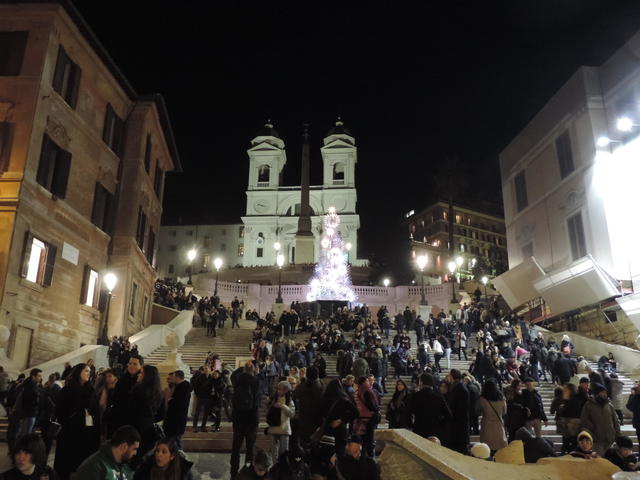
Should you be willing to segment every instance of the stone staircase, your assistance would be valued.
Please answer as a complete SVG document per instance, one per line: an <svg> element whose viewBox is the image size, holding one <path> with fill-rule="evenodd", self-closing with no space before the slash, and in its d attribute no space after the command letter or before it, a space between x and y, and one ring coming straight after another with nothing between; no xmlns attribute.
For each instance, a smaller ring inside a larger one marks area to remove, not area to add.
<svg viewBox="0 0 640 480"><path fill-rule="evenodd" d="M548 425L542 427L543 435L553 441L558 453L562 447L562 436L556 433L555 416L550 414L550 407L553 397L555 384L541 380L537 388L541 395L548 420ZM638 444L635 431L631 424L631 413L624 408L623 412L625 417L624 424L621 428L621 433L630 437L634 442L634 449L638 452ZM382 399L382 415L384 423L386 410L395 388L395 380L393 376L393 368L385 384L388 391ZM459 360L456 353L452 351L451 360L451 368L467 371L471 362L470 352L472 347L470 345L467 350L469 361ZM624 384L622 395L626 398L630 392L633 382L624 371L618 371L619 378ZM336 377L336 355L324 355L327 366L327 376ZM411 355L415 357L417 350L416 336L414 331L407 333L411 339ZM308 341L308 333L292 336L297 341L304 342ZM447 369L447 361L443 358L440 363L444 375ZM411 384L411 376L401 376L407 385ZM479 435L471 435L471 442L479 442ZM597 365L590 362L591 369L597 370ZM382 423L378 428L385 428L388 424Z"/></svg>

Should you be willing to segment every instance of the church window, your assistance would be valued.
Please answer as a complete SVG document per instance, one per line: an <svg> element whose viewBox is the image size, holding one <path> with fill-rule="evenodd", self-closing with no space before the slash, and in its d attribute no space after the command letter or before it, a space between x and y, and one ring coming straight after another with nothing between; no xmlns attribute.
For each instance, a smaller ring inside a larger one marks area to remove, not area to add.
<svg viewBox="0 0 640 480"><path fill-rule="evenodd" d="M238 256L240 257L244 256L244 247L243 245L239 245L238 248Z"/></svg>
<svg viewBox="0 0 640 480"><path fill-rule="evenodd" d="M333 183L336 184L344 184L345 172L345 168L344 163L336 163L333 167Z"/></svg>
<svg viewBox="0 0 640 480"><path fill-rule="evenodd" d="M263 256L263 249L264 248L261 247L257 248L256 256L259 258L262 258Z"/></svg>
<svg viewBox="0 0 640 480"><path fill-rule="evenodd" d="M169 264L168 267L168 272L169 274L173 274L174 272L174 264Z"/></svg>
<svg viewBox="0 0 640 480"><path fill-rule="evenodd" d="M268 183L270 180L270 167L267 165L261 165L258 169L258 183Z"/></svg>

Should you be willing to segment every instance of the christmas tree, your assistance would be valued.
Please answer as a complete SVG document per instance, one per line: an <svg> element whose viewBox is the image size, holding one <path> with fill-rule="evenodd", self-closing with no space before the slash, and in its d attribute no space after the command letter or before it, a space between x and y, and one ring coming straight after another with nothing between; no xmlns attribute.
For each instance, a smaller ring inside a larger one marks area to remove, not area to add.
<svg viewBox="0 0 640 480"><path fill-rule="evenodd" d="M353 291L348 262L345 253L345 248L339 231L340 219L334 207L330 207L324 218L324 224L319 261L309 285L310 289L307 295L307 301L324 300L338 300L352 302L356 302L356 296Z"/></svg>

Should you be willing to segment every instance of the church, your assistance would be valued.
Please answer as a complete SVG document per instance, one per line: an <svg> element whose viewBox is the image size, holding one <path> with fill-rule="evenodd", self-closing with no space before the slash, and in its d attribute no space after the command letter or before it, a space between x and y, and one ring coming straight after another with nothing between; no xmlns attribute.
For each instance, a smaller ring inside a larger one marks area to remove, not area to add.
<svg viewBox="0 0 640 480"><path fill-rule="evenodd" d="M282 253L289 264L306 263L296 259L296 233L298 229L298 218L301 212L301 186L284 186L281 181L283 170L287 162L285 143L271 123L266 123L253 139L247 152L249 157L249 172L246 213L242 218L244 226L244 246L243 267L275 265L277 253ZM357 233L359 226L359 216L356 211L357 195L355 184L355 166L357 162L357 151L355 139L339 118L324 138L321 152L323 163L323 185L312 185L309 189L311 224L314 242L314 263L318 260L323 215L334 206L341 219L341 232L344 243L349 249L349 261L356 267L367 263L357 259Z"/></svg>
<svg viewBox="0 0 640 480"><path fill-rule="evenodd" d="M241 224L209 225L162 225L159 234L158 271L161 278L186 277L191 267L187 255L188 250L195 249L198 255L193 262L193 273L212 271L214 258L221 257L226 269L237 267L274 267L278 253L284 254L285 264L292 265L318 262L323 215L333 206L340 216L341 224L340 232L348 251L348 262L355 266L367 266L367 261L358 257L358 231L360 223L356 208L355 168L357 161L356 139L339 118L323 139L321 150L323 165L323 185L309 185L308 191L311 229L308 241L313 246L311 254L296 254L296 239L302 207L302 185L288 186L282 184L283 172L288 159L284 140L269 121L262 127L251 141L247 152L249 161L246 210ZM300 153L296 152L295 161L302 161Z"/></svg>

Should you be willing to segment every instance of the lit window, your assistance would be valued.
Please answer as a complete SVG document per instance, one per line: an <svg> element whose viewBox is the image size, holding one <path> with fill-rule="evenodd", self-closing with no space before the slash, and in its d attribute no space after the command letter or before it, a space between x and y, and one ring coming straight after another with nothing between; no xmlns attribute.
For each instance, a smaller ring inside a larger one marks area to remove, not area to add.
<svg viewBox="0 0 640 480"><path fill-rule="evenodd" d="M462 222L462 216L458 214L456 214L455 217L455 221L456 223L461 224Z"/></svg>
<svg viewBox="0 0 640 480"><path fill-rule="evenodd" d="M85 305L93 307L95 304L97 288L98 281L99 277L98 272L92 269L89 269L87 280L86 289L86 293L84 301Z"/></svg>
<svg viewBox="0 0 640 480"><path fill-rule="evenodd" d="M448 215L446 211L441 212L443 213L443 218L445 221L448 220Z"/></svg>
<svg viewBox="0 0 640 480"><path fill-rule="evenodd" d="M34 238L32 243L31 248L29 259L26 279L30 281L35 283L39 283L38 280L41 270L42 260L46 253L46 248L44 242Z"/></svg>
<svg viewBox="0 0 640 480"><path fill-rule="evenodd" d="M203 256L203 268L206 269L207 269L210 264L210 255L206 254L204 255Z"/></svg>

